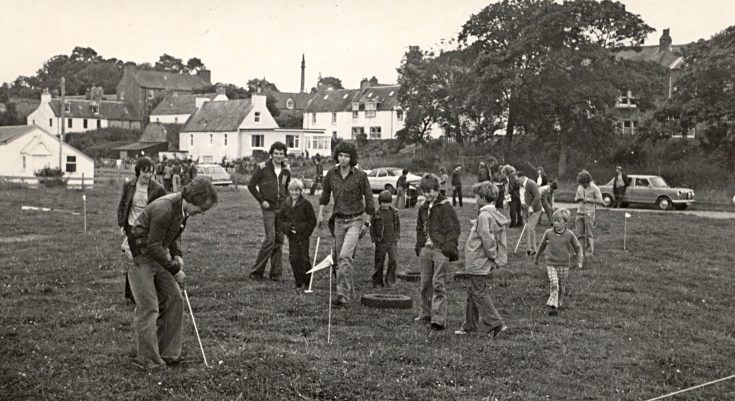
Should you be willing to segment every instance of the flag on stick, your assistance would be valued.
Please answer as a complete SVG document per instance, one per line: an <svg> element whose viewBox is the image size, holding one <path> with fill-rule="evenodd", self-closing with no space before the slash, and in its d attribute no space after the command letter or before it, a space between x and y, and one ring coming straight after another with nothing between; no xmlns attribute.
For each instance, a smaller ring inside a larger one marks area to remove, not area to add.
<svg viewBox="0 0 735 401"><path fill-rule="evenodd" d="M624 226L624 251L626 251L626 247L627 231L627 219L631 217L631 214L627 212L625 213Z"/></svg>
<svg viewBox="0 0 735 401"><path fill-rule="evenodd" d="M320 262L311 269L305 273L308 274L313 273L333 265L333 261L331 251L330 254L327 256Z"/></svg>

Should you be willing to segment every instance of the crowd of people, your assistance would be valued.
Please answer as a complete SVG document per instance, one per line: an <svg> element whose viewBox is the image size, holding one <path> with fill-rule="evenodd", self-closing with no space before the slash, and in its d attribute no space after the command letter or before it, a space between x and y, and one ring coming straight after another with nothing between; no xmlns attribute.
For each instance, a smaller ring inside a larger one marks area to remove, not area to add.
<svg viewBox="0 0 735 401"><path fill-rule="evenodd" d="M398 244L401 240L401 220L397 208L411 206L407 199L407 169L396 182L397 194L387 190L380 192L376 208L367 174L358 167L358 153L353 143L340 142L333 151L334 165L323 175L321 159L316 157L316 179L308 194L321 187L317 212L306 197L304 181L292 177L286 158L288 149L284 143L276 142L270 148L268 161L257 164L247 187L260 206L265 237L249 273L251 280L264 280L266 276L275 281L281 280L284 237L288 238L289 258L295 286L300 291L311 282L309 248L314 230L326 223L335 242L332 268L336 278L335 306L344 307L357 300L355 284L355 254L360 239L368 233L375 245L372 281L373 287L391 287L396 281ZM603 204L600 191L587 171L580 171L575 197L578 207L573 231L569 229L570 212L562 208L554 210L554 192L559 186L538 167L535 180L509 165L501 165L492 157L478 166L478 178L471 189L478 209L464 246L464 263L461 271L468 279L464 320L456 335L479 332L496 337L509 329L492 302L490 280L492 272L508 263L508 229L523 227L520 236L525 244L525 254L537 264L544 254L549 282L548 315L557 315L562 304L571 261L581 268L585 260L594 254L594 223L596 206ZM143 156L135 165L136 178L124 184L118 211L118 224L124 237L123 249L132 260L126 276L126 296L136 303L134 324L137 350L133 363L144 370L179 363L181 359L181 329L183 306L180 290L185 284L184 261L178 240L190 217L206 212L219 201L211 180L196 176L196 164L162 160L158 165ZM448 327L446 279L459 255L461 226L455 207L463 207L462 166L457 164L449 175L443 166L438 175L424 174L417 186L424 199L417 210L415 251L420 277L419 312L415 320L439 331ZM544 214L552 225L537 242L536 228ZM624 190L628 180L620 168L614 182ZM333 203L331 216L326 216L326 207ZM452 189L451 202L448 195L450 184Z"/></svg>

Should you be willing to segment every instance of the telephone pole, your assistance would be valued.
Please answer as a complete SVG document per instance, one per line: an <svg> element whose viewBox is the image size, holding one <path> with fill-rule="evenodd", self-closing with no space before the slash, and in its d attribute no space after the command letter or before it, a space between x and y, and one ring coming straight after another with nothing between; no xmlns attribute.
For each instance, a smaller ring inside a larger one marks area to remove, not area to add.
<svg viewBox="0 0 735 401"><path fill-rule="evenodd" d="M61 99L61 128L59 142L59 170L63 173L62 151L65 134L65 78L61 77L60 83Z"/></svg>

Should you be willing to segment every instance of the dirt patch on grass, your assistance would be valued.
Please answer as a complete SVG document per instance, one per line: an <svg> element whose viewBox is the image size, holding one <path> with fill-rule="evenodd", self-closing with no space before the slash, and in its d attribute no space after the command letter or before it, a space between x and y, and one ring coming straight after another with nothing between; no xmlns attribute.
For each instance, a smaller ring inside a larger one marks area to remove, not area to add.
<svg viewBox="0 0 735 401"><path fill-rule="evenodd" d="M4 237L0 237L0 244L5 244L21 242L27 242L49 238L49 236L45 235L29 234L24 235Z"/></svg>

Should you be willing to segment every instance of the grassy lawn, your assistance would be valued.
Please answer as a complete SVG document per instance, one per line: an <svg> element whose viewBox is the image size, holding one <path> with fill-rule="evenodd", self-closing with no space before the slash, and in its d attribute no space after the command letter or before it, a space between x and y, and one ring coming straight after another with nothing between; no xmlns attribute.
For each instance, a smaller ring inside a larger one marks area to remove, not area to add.
<svg viewBox="0 0 735 401"><path fill-rule="evenodd" d="M627 252L623 252L623 215L599 210L597 258L589 268L571 271L572 293L559 316L547 317L544 304L548 295L546 272L519 255L511 255L509 265L495 276L494 302L510 327L504 339L452 335L464 319L465 289L462 281L449 281L450 328L438 333L412 322L417 310L370 309L355 302L332 313L331 343L327 343L328 280L324 271L316 274L313 295L296 293L285 251L283 281L252 282L246 278L262 239L261 216L253 199L246 191L222 190L220 204L205 215L192 218L182 239L188 279L187 287L211 370L204 368L190 319L186 316L184 352L193 363L144 373L135 369L127 362L135 347L131 327L133 307L122 299L125 262L119 254L120 236L115 223L120 186L103 184L87 192L88 234L84 236L82 216L59 212L21 211L22 204L82 212L82 192L59 189L0 189L0 310L0 399L6 400L386 400L453 399L464 400L643 400L735 373L735 302L734 220L713 220L686 215L633 212L628 222ZM403 233L399 255L399 270L415 270L414 246L416 209L401 210ZM678 400L735 400L735 381L728 381L670 398ZM357 250L357 293L374 292L370 287L373 247L365 237ZM463 230L461 246L476 212L473 204L458 210ZM418 282L401 282L390 291L417 297ZM332 242L324 229L319 258L324 257ZM520 229L510 230L509 245L514 248Z"/></svg>

